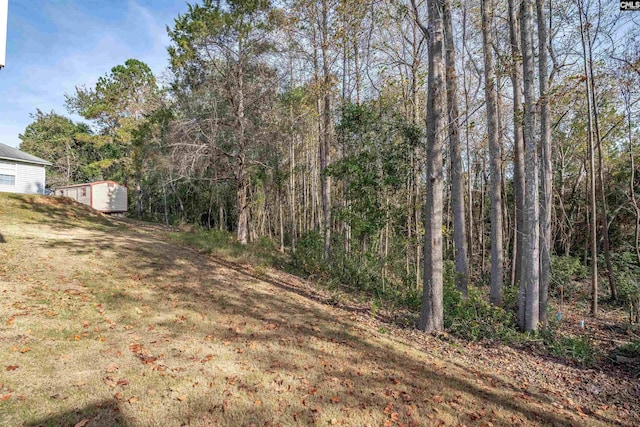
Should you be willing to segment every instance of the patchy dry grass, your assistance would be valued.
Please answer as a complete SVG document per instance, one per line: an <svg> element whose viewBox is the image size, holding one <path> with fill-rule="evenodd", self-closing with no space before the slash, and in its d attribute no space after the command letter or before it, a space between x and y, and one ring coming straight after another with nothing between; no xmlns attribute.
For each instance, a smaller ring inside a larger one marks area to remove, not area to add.
<svg viewBox="0 0 640 427"><path fill-rule="evenodd" d="M324 304L326 298L297 277L263 267L257 275L251 265L200 253L176 244L163 227L107 219L65 199L0 195L0 426L73 425L87 419L87 426L144 426L343 425L347 426L512 425L638 425L628 407L596 404L587 407L574 402L558 388L544 389L526 386L511 376L487 371L482 361L470 362L445 341L415 333L406 333L372 322L367 312ZM532 375L541 375L542 369L531 365ZM499 355L508 366L510 355Z"/></svg>

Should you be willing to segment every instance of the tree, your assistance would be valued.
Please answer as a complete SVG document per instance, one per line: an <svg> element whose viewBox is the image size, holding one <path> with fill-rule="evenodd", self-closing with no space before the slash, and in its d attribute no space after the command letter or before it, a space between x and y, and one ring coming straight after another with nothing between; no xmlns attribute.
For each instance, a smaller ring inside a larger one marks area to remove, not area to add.
<svg viewBox="0 0 640 427"><path fill-rule="evenodd" d="M481 5L484 60L485 96L487 115L487 133L489 145L491 188L490 194L491 202L491 302L496 305L502 305L503 269L503 241L501 173L501 147L499 139L499 131L497 125L497 107L496 94L495 71L493 57L493 39L492 35L493 7L493 0L482 0Z"/></svg>
<svg viewBox="0 0 640 427"><path fill-rule="evenodd" d="M540 214L540 267L539 304L539 321L546 325L547 317L547 305L550 277L551 255L551 226L552 192L551 130L549 108L549 90L547 54L547 45L548 41L547 30L547 22L545 8L542 0L536 0L538 36L538 51L540 106L540 133L541 161Z"/></svg>
<svg viewBox="0 0 640 427"><path fill-rule="evenodd" d="M443 164L442 151L447 127L446 110L445 81L446 71L444 57L443 0L428 0L428 16L429 30L422 28L428 38L428 83L426 129L427 157L424 253L424 280L421 310L418 325L419 329L429 332L438 331L444 329L443 304L443 259L442 246ZM414 2L414 10L417 10Z"/></svg>
<svg viewBox="0 0 640 427"><path fill-rule="evenodd" d="M224 2L205 0L202 5L189 5L188 12L176 18L174 28L168 32L173 45L169 49L172 67L176 78L173 87L184 111L181 120L175 121L174 147L182 154L193 156L207 155L209 160L203 163L208 167L214 157L230 165L235 183L236 232L238 241L245 245L249 239L249 209L247 197L250 167L256 163L255 148L269 138L265 128L265 116L273 107L273 98L275 94L276 74L266 62L268 55L274 51L270 33L278 19L269 1L252 1L230 0Z"/></svg>
<svg viewBox="0 0 640 427"><path fill-rule="evenodd" d="M519 23L515 0L509 0L508 4L511 57L510 75L513 92L513 140L514 150L513 173L515 204L514 210L515 222L512 263L511 284L519 287L521 295L524 295L524 280L522 280L524 251L522 234L524 229L524 196L525 192L524 171L524 149L523 126L522 85L522 59L520 50ZM520 324L524 324L524 310L519 311Z"/></svg>
<svg viewBox="0 0 640 427"><path fill-rule="evenodd" d="M48 170L47 185L54 188L84 181L93 177L88 172L87 167L94 159L96 154L89 134L90 130L83 124L77 124L68 118L53 112L47 113L37 110L36 114L32 115L34 122L28 125L23 134L19 136L21 140L20 149L49 160L53 163L52 169Z"/></svg>
<svg viewBox="0 0 640 427"><path fill-rule="evenodd" d="M453 218L455 253L456 281L457 288L465 297L468 293L468 273L467 244L464 195L463 165L461 155L461 145L459 131L459 114L457 94L457 77L455 67L455 55L451 11L451 4L450 0L445 0L443 4L443 20L446 50L445 54L448 122L449 134L448 132L451 178L451 201L453 212Z"/></svg>
<svg viewBox="0 0 640 427"><path fill-rule="evenodd" d="M587 142L589 162L589 173L590 177L589 184L590 218L590 227L591 237L590 241L591 257L591 288L592 293L591 312L595 318L598 313L598 287L597 246L597 217L596 208L597 204L596 195L596 179L594 145L593 102L594 98L591 95L592 86L590 83L590 76L588 54L586 27L587 23L584 23L584 8L581 0L578 0L580 27L581 43L583 54L583 66L585 78L585 93L587 100Z"/></svg>
<svg viewBox="0 0 640 427"><path fill-rule="evenodd" d="M520 295L520 304L524 306L524 321L521 325L522 329L529 331L535 331L538 325L539 317L539 228L538 163L537 146L534 129L535 113L534 83L535 77L533 59L533 33L532 0L523 0L521 6L521 33L523 60L524 98L524 124L525 164L529 166L525 170L525 224L523 236L524 240L524 295Z"/></svg>

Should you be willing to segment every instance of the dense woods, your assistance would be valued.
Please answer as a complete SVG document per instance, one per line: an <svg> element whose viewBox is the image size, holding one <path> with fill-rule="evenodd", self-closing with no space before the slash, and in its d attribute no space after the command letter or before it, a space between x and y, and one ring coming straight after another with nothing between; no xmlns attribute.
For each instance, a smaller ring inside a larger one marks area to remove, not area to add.
<svg viewBox="0 0 640 427"><path fill-rule="evenodd" d="M637 166L640 107L640 28L637 14L619 12L617 3L579 0L560 3L533 0L379 0L206 0L192 4L168 26L168 78L161 81L140 61L133 59L115 67L90 88L79 84L66 98L67 109L87 120L79 124L58 113L37 111L21 138L21 149L53 161L47 182L52 186L112 178L130 187L130 217L174 224L192 224L234 234L239 243L269 245L289 254L296 268L379 302L420 312L418 328L432 332L444 329L452 298L475 298L485 291L499 316L512 314L522 330L535 331L555 317L547 297L563 293L564 271L589 266L591 311L597 317L599 295L637 312L640 295L640 211Z"/></svg>

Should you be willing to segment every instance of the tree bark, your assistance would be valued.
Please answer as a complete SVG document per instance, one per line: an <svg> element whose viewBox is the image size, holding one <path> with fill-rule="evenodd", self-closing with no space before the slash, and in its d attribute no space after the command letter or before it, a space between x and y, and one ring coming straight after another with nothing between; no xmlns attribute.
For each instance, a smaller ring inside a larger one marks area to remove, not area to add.
<svg viewBox="0 0 640 427"><path fill-rule="evenodd" d="M482 0L481 5L484 63L485 97L487 116L487 131L490 161L490 192L491 204L490 208L491 230L491 274L490 297L491 303L499 306L502 305L503 271L503 246L501 176L501 148L498 134L496 110L497 109L495 75L495 71L492 50L492 34L493 0Z"/></svg>
<svg viewBox="0 0 640 427"><path fill-rule="evenodd" d="M451 178L451 202L453 213L453 221L455 254L456 286L465 298L468 294L468 269L465 214L463 168L462 166L461 145L459 131L459 114L457 94L457 77L455 67L455 57L450 0L444 0L443 5L443 19L445 43L446 81L446 92L448 112L448 120Z"/></svg>
<svg viewBox="0 0 640 427"><path fill-rule="evenodd" d="M549 111L549 91L547 61L547 46L548 40L545 7L543 0L536 0L538 32L538 51L540 106L540 143L542 156L541 165L540 223L540 270L539 319L545 326L547 318L547 303L550 278L551 232L552 188L551 134Z"/></svg>
<svg viewBox="0 0 640 427"><path fill-rule="evenodd" d="M428 38L429 47L428 52L429 64L428 68L427 121L426 125L427 135L427 164L425 218L424 275L422 303L418 328L428 332L438 331L444 329L443 308L443 265L442 242L443 163L442 152L446 131L446 99L444 90L445 80L444 46L443 45L444 33L442 16L443 8L443 0L428 0L429 31Z"/></svg>
<svg viewBox="0 0 640 427"><path fill-rule="evenodd" d="M584 6L582 0L578 1L580 25L581 40L583 55L583 67L585 75L585 80L587 104L587 117L588 133L587 137L588 147L588 154L590 166L589 171L590 177L589 184L590 206L590 214L591 220L590 224L591 238L590 242L591 254L591 289L592 293L591 310L591 314L596 318L598 311L598 278L597 255L597 243L596 180L594 146L593 109L591 91L592 88L589 82L589 63L587 57L586 24L584 21Z"/></svg>
<svg viewBox="0 0 640 427"><path fill-rule="evenodd" d="M514 139L514 170L513 174L515 203L515 225L513 251L513 261L511 283L520 287L520 294L524 297L524 283L522 279L523 265L523 242L522 233L524 229L524 195L525 191L524 172L524 143L523 132L522 77L521 64L522 60L520 48L519 31L519 21L517 15L516 0L509 0L508 4L509 16L509 27L512 62L510 76L513 89L513 117ZM521 324L524 324L524 310L519 315Z"/></svg>
<svg viewBox="0 0 640 427"><path fill-rule="evenodd" d="M330 68L329 70L328 33L328 5L327 0L322 0L322 43L321 47L322 55L323 83L323 137L320 144L320 163L321 185L321 194L323 215L324 241L324 256L325 260L329 260L331 251L331 182L330 177L325 174L326 168L330 161L331 125L331 93L330 89L331 83Z"/></svg>
<svg viewBox="0 0 640 427"><path fill-rule="evenodd" d="M524 278L525 300L519 303L524 305L524 323L520 326L527 331L534 331L538 328L539 316L539 230L538 159L534 125L535 119L533 33L532 0L523 0L521 6L521 15L522 19L521 32L523 59L524 97L524 124L525 162L528 166L525 170L525 226L523 235L524 239Z"/></svg>

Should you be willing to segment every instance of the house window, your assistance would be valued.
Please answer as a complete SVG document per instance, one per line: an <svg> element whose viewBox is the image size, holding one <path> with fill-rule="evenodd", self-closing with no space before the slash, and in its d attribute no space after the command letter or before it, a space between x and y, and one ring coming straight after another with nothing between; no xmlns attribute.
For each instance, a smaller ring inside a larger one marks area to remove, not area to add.
<svg viewBox="0 0 640 427"><path fill-rule="evenodd" d="M17 164L5 162L0 162L0 185L4 185L15 186L16 177L17 171Z"/></svg>
<svg viewBox="0 0 640 427"><path fill-rule="evenodd" d="M81 191L81 195L82 197L86 197L87 195L87 191L86 187L84 188L82 188Z"/></svg>
<svg viewBox="0 0 640 427"><path fill-rule="evenodd" d="M0 185L16 186L15 185L15 175L1 174L0 175Z"/></svg>

